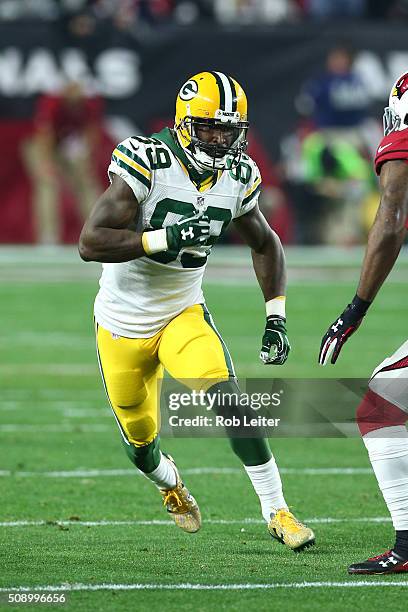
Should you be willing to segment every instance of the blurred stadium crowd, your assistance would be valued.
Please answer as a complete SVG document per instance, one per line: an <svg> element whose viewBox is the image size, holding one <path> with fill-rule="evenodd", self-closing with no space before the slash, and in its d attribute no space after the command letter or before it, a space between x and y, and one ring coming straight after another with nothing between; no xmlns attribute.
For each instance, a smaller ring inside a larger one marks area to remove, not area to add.
<svg viewBox="0 0 408 612"><path fill-rule="evenodd" d="M297 94L287 104L293 108L293 130L276 141L276 154L271 153L254 129L250 135L249 153L259 165L263 179L263 191L260 201L264 214L286 244L327 244L346 246L363 242L378 205L378 188L372 165L372 158L382 134L380 116L355 65L355 52L346 41L333 42L314 77L299 80ZM16 216L14 200L28 200L34 228L32 235L22 233L18 240L46 244L75 241L81 224L106 182L106 162L114 145L131 133L139 133L136 124L113 128L107 102L102 92L90 93L83 83L70 79L56 91L41 91L35 96L30 125L23 133L13 155L8 156L10 170L21 161L30 186L18 195L12 192L5 223L22 223ZM163 24L184 24L217 20L222 28L224 24L248 24L327 19L331 21L338 17L391 19L408 16L408 0L194 0L0 0L0 25L39 19L53 29L56 19L65 22L74 40L93 35L104 21L115 30L124 30L137 45L142 39L137 35L143 23L143 31L151 38L151 30ZM157 131L172 120L170 114L151 123L151 131ZM14 242L16 233L3 229L0 242ZM1 116L0 135L6 143L7 119ZM226 240L236 240L232 232ZM9 142L16 143L10 131ZM65 206L65 222L61 212Z"/></svg>
<svg viewBox="0 0 408 612"><path fill-rule="evenodd" d="M290 22L306 18L313 20L347 17L400 19L408 16L408 0L34 0L0 0L0 19L7 20L34 18L50 20L78 18L80 16L89 20L88 27L92 28L93 20L112 20L118 27L132 29L138 25L168 23L189 24L202 19L214 20L221 23L242 24Z"/></svg>

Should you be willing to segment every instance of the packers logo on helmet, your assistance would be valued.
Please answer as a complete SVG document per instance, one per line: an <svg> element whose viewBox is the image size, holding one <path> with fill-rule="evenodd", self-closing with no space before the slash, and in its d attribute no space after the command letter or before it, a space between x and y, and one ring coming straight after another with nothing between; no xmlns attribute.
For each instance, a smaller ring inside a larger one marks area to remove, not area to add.
<svg viewBox="0 0 408 612"><path fill-rule="evenodd" d="M197 82L193 80L189 80L184 84L179 93L180 98L184 101L188 101L192 99L197 95L198 91L198 86Z"/></svg>
<svg viewBox="0 0 408 612"><path fill-rule="evenodd" d="M220 72L203 72L193 76L183 84L177 97L176 105L175 128L179 142L198 167L209 170L224 169L228 163L230 168L239 163L239 159L247 147L246 137L248 128L247 113L247 99L244 91L236 80Z"/></svg>

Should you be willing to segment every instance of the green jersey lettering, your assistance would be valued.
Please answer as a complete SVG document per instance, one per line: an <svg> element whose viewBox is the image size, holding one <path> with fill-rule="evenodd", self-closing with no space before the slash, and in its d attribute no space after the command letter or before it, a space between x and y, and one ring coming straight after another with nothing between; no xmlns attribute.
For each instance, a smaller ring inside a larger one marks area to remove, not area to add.
<svg viewBox="0 0 408 612"><path fill-rule="evenodd" d="M153 230L162 229L167 214L174 213L183 216L192 215L197 212L193 204L185 202L174 200L170 198L166 198L157 204L150 221ZM212 221L222 222L218 236L211 236L206 242L206 246L211 246L216 242L218 238L225 230L231 220L232 215L230 210L208 206L205 213ZM185 252L181 256L180 261L183 268L196 268L205 265L208 256L195 256ZM180 252L166 251L167 252L158 253L148 256L151 260L161 263L166 264L176 260Z"/></svg>
<svg viewBox="0 0 408 612"><path fill-rule="evenodd" d="M229 174L234 180L239 181L246 186L250 182L252 171L251 166L245 162L241 161L235 166L233 166L233 158L228 158L227 165L226 169L229 170Z"/></svg>
<svg viewBox="0 0 408 612"><path fill-rule="evenodd" d="M154 148L150 147L146 149L146 154L149 160L150 164L152 170L170 168L171 164L171 160L169 152L165 148L161 147L156 147Z"/></svg>

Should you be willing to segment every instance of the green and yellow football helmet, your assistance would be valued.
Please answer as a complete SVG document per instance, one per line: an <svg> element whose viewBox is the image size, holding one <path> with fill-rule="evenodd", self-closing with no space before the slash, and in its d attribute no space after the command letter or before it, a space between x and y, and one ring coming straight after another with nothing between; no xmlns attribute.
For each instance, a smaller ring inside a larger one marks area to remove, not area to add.
<svg viewBox="0 0 408 612"><path fill-rule="evenodd" d="M234 167L247 147L247 142L246 138L248 129L247 102L246 94L240 85L235 79L220 72L201 72L187 80L179 91L176 102L175 130L180 144L188 155L199 168L206 170L222 170L227 166ZM225 134L225 144L206 142L198 137L198 131L211 128L217 129Z"/></svg>

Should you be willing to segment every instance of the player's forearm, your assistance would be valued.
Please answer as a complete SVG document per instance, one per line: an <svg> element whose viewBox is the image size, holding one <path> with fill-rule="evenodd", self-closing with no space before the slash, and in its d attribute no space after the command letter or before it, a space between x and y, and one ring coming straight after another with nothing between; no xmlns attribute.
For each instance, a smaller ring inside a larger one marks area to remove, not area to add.
<svg viewBox="0 0 408 612"><path fill-rule="evenodd" d="M125 229L97 228L88 228L85 226L80 238L78 247L81 258L86 261L95 261L105 263L115 263L124 262L136 259L146 254L142 245L142 234Z"/></svg>
<svg viewBox="0 0 408 612"><path fill-rule="evenodd" d="M357 294L361 299L372 302L393 267L405 238L406 232L405 228L395 225L385 228L381 222L376 222L371 230L366 251L359 284L357 290Z"/></svg>
<svg viewBox="0 0 408 612"><path fill-rule="evenodd" d="M387 161L382 167L380 176L381 200L376 218L370 232L359 284L357 294L361 299L371 302L375 297L391 270L398 256L406 234L405 226L408 215L408 181L407 164L403 161Z"/></svg>
<svg viewBox="0 0 408 612"><path fill-rule="evenodd" d="M286 292L286 268L284 252L279 238L275 232L270 229L261 244L256 248L252 248L253 267L266 302L279 296L284 296Z"/></svg>

